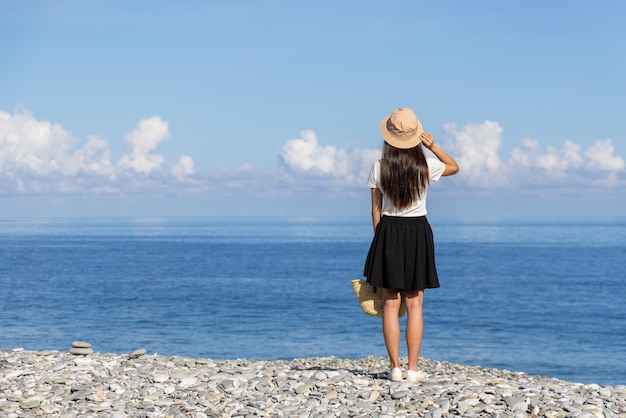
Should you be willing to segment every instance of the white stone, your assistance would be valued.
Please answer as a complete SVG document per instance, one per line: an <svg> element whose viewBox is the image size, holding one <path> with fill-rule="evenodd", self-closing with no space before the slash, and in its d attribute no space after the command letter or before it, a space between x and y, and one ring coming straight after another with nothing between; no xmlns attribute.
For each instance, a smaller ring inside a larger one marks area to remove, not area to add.
<svg viewBox="0 0 626 418"><path fill-rule="evenodd" d="M167 381L168 379L169 381L169 376L168 376L164 374L158 374L154 376L153 381L156 383L162 383Z"/></svg>
<svg viewBox="0 0 626 418"><path fill-rule="evenodd" d="M319 371L315 373L314 377L318 380L323 380L327 378L326 374L323 372Z"/></svg>
<svg viewBox="0 0 626 418"><path fill-rule="evenodd" d="M22 375L22 370L14 370L9 372L4 375L7 379L13 379L17 377Z"/></svg>
<svg viewBox="0 0 626 418"><path fill-rule="evenodd" d="M91 358L87 357L78 357L74 359L74 362L76 366L87 366L91 365L94 361Z"/></svg>
<svg viewBox="0 0 626 418"><path fill-rule="evenodd" d="M182 379L181 380L178 387L187 388L193 385L197 382L198 379L195 377L186 377Z"/></svg>

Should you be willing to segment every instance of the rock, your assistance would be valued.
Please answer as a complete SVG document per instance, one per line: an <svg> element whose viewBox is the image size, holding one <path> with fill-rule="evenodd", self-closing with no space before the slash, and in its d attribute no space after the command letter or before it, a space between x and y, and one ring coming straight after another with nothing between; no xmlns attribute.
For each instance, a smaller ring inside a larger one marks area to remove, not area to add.
<svg viewBox="0 0 626 418"><path fill-rule="evenodd" d="M110 416L116 418L129 418L142 416L203 417L293 416L338 417L364 416L377 417L408 417L417 416L444 418L460 415L498 418L511 417L571 417L619 416L626 413L626 386L585 385L521 373L467 366L420 358L420 368L430 375L426 381L414 386L407 382L391 382L384 377L388 369L388 359L379 357L360 359L316 358L270 361L197 359L172 356L146 356L142 354L129 361L130 355L93 353L88 357L77 357L69 353L51 351L45 354L23 350L0 351L0 416L10 418L43 416L70 417ZM71 347L75 350L91 350L91 347Z"/></svg>
<svg viewBox="0 0 626 418"><path fill-rule="evenodd" d="M401 399L410 394L411 394L411 391L409 390L396 390L397 391L393 391L391 394L392 399Z"/></svg>
<svg viewBox="0 0 626 418"><path fill-rule="evenodd" d="M134 359L142 356L146 354L147 350L142 348L143 349L139 349L135 350L129 354L129 359Z"/></svg>
<svg viewBox="0 0 626 418"><path fill-rule="evenodd" d="M32 409L39 406L42 402L43 401L43 397L39 396L34 396L26 398L20 400L20 405L25 409Z"/></svg>
<svg viewBox="0 0 626 418"><path fill-rule="evenodd" d="M71 354L76 355L89 355L93 353L93 351L91 348L75 347L71 347L69 351Z"/></svg>
<svg viewBox="0 0 626 418"><path fill-rule="evenodd" d="M78 348L91 348L91 344L87 342L83 341L73 341L71 347Z"/></svg>
<svg viewBox="0 0 626 418"><path fill-rule="evenodd" d="M300 385L297 387L296 388L295 392L298 394L303 394L309 391L310 389L310 387L308 385L304 384L305 385Z"/></svg>
<svg viewBox="0 0 626 418"><path fill-rule="evenodd" d="M76 366L88 366L92 364L95 361L90 358L86 357L79 357L75 359L74 362Z"/></svg>
<svg viewBox="0 0 626 418"><path fill-rule="evenodd" d="M179 387L186 388L193 386L196 383L198 379L196 377L190 376L191 377L186 377L182 378L179 384Z"/></svg>

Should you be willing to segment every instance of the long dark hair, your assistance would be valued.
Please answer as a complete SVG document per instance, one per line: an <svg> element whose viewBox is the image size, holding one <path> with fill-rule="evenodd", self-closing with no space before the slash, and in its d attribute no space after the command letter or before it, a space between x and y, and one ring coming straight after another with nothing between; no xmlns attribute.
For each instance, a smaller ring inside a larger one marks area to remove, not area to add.
<svg viewBox="0 0 626 418"><path fill-rule="evenodd" d="M413 202L414 202L424 194L429 183L429 169L422 149L421 144L409 149L400 149L394 147L384 142L381 163L381 186L386 196L398 210L403 210L409 208Z"/></svg>

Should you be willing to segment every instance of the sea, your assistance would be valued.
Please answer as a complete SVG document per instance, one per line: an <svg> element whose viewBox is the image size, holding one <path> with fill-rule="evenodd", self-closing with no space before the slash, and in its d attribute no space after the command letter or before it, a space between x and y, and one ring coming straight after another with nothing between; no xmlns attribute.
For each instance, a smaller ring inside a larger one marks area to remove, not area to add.
<svg viewBox="0 0 626 418"><path fill-rule="evenodd" d="M0 218L0 350L68 350L73 340L89 341L96 352L128 353L141 347L151 353L220 359L248 359L267 360L319 357L357 358L386 355L380 319L363 315L351 288L351 279L362 278L363 266L373 233L369 217L298 217L112 218ZM569 381L607 385L626 384L626 218L545 219L462 219L429 217L435 235L436 257L441 288L426 290L424 304L425 326L421 356L429 359L548 376ZM404 341L401 356L407 356Z"/></svg>

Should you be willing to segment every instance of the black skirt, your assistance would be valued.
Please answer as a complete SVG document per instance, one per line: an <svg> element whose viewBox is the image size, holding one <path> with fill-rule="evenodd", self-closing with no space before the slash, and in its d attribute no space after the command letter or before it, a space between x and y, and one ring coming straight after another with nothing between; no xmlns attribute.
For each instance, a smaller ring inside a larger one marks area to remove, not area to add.
<svg viewBox="0 0 626 418"><path fill-rule="evenodd" d="M410 291L440 287L436 270L434 244L432 230L425 216L417 217L401 217L383 216L378 225L365 262L364 275L372 285L383 288Z"/></svg>

